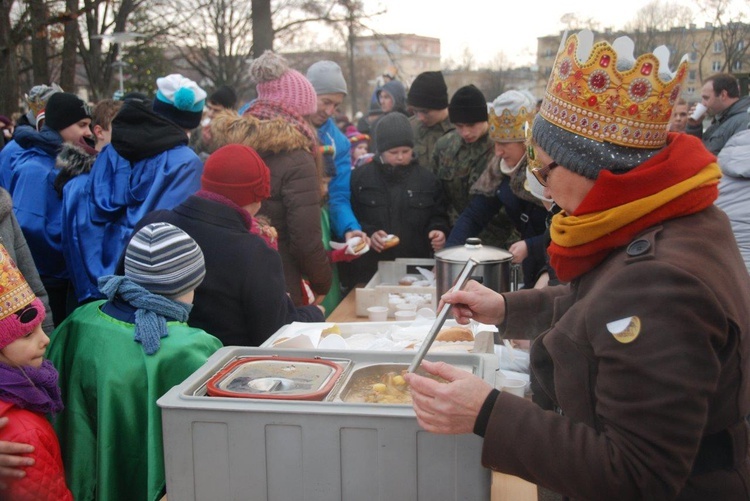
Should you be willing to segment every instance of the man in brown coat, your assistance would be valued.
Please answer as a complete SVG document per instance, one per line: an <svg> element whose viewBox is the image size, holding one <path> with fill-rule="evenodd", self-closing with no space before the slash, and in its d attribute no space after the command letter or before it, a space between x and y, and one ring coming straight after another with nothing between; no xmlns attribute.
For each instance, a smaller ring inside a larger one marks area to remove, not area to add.
<svg viewBox="0 0 750 501"><path fill-rule="evenodd" d="M541 409L529 401L494 389L479 379L444 364L425 363L425 369L452 382L445 384L408 374L418 420L426 430L441 433L476 433L484 437L483 464L493 469L516 475L575 499L749 499L750 493L747 416L750 411L750 338L750 281L725 215L714 206L720 172L714 158L696 137L666 133L668 116L686 69L684 62L667 82L651 71L658 62L653 55L642 55L631 72L641 75L639 83L625 78L608 64L619 56L610 44L597 45L592 55L593 33L585 31L569 37L558 56L541 110L534 121L529 156L535 164L534 175L563 211L551 220L550 261L565 285L499 295L471 281L465 290L444 295L459 322L477 321L498 324L507 337L532 338L531 368L556 412ZM622 106L613 109L605 105L609 97L618 98Z"/></svg>

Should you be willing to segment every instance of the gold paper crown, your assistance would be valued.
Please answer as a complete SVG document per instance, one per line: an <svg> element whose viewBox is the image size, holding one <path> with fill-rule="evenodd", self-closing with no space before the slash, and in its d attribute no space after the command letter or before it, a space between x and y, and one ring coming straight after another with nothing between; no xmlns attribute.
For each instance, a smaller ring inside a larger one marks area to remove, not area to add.
<svg viewBox="0 0 750 501"><path fill-rule="evenodd" d="M521 107L517 114L513 114L509 109L505 108L499 117L492 106L489 113L489 135L492 140L500 142L524 142L526 138L525 125L530 124L533 120L535 110L527 111L525 107Z"/></svg>
<svg viewBox="0 0 750 501"><path fill-rule="evenodd" d="M586 30L569 37L559 51L546 90L540 113L546 120L566 130L597 141L604 141L627 147L650 149L662 147L666 143L667 127L673 106L680 93L680 86L687 69L687 57L683 58L671 80L665 82L659 72L668 73L668 50L663 46L658 48L652 53L640 55L631 68L622 72L617 69L618 56L626 60L630 54L632 60L633 41L626 37L621 37L611 45L606 42L600 42L592 46L593 34Z"/></svg>
<svg viewBox="0 0 750 501"><path fill-rule="evenodd" d="M0 245L0 321L31 303L36 297L32 290L3 245Z"/></svg>

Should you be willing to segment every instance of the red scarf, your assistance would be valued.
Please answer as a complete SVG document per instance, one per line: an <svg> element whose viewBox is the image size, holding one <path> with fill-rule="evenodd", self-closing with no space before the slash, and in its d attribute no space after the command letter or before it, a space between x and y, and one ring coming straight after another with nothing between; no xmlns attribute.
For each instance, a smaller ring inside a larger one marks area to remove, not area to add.
<svg viewBox="0 0 750 501"><path fill-rule="evenodd" d="M612 209L658 193L678 183L694 176L716 160L698 138L685 134L669 133L668 146L648 160L625 174L616 174L602 169L593 187L573 214L579 217ZM569 282L597 266L614 250L631 242L634 237L646 229L667 220L699 212L712 205L718 195L718 185L713 183L698 187L672 200L633 222L614 229L605 236L584 244L570 247L564 247L553 241L548 248L550 263L562 281ZM563 212L554 217L567 217Z"/></svg>

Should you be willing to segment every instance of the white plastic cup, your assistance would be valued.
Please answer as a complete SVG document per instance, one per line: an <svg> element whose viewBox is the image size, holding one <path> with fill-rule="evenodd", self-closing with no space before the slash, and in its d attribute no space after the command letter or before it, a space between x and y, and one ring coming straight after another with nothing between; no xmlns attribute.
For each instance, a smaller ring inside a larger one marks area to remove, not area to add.
<svg viewBox="0 0 750 501"><path fill-rule="evenodd" d="M515 379L505 378L502 383L501 391L509 393L523 398L525 395L525 390L527 383L526 381L519 379Z"/></svg>
<svg viewBox="0 0 750 501"><path fill-rule="evenodd" d="M390 299L389 297L388 312L389 317L393 317L395 313L397 305L405 302L404 298L398 297L391 297Z"/></svg>
<svg viewBox="0 0 750 501"><path fill-rule="evenodd" d="M386 321L388 317L388 308L384 306L373 306L367 308L369 320L373 322L377 322Z"/></svg>
<svg viewBox="0 0 750 501"><path fill-rule="evenodd" d="M416 319L416 311L412 310L397 310L394 314L396 321L412 321Z"/></svg>
<svg viewBox="0 0 750 501"><path fill-rule="evenodd" d="M697 103L694 110L693 114L689 117L693 120L699 120L703 117L707 110L707 107L701 103Z"/></svg>

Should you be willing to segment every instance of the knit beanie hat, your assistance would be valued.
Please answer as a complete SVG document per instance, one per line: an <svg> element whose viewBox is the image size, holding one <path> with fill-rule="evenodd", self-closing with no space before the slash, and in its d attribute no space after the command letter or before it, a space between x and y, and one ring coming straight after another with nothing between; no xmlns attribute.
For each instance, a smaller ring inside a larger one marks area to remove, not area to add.
<svg viewBox="0 0 750 501"><path fill-rule="evenodd" d="M452 98L448 107L450 120L455 124L471 124L488 121L488 109L487 102L483 94L474 84L462 87L456 91Z"/></svg>
<svg viewBox="0 0 750 501"><path fill-rule="evenodd" d="M3 245L0 243L0 350L14 341L25 336L34 330L45 319L45 309L43 304L35 295Z"/></svg>
<svg viewBox="0 0 750 501"><path fill-rule="evenodd" d="M50 128L56 131L60 131L73 124L85 118L91 118L91 110L89 106L75 94L60 92L50 96L45 109L45 125Z"/></svg>
<svg viewBox="0 0 750 501"><path fill-rule="evenodd" d="M649 149L633 148L595 140L567 131L551 123L538 114L534 120L532 130L532 137L538 146L543 150L558 164L589 179L595 180L601 170L609 170L615 173L623 173L639 165L658 153L660 149Z"/></svg>
<svg viewBox="0 0 750 501"><path fill-rule="evenodd" d="M349 140L353 148L360 143L370 141L369 135L362 133L353 125L349 125L346 130L345 135Z"/></svg>
<svg viewBox="0 0 750 501"><path fill-rule="evenodd" d="M202 189L224 196L241 207L245 206L258 201L262 201L270 197L270 171L265 163L255 150L251 147L238 144L230 144L220 148L210 155L204 165L201 181Z"/></svg>
<svg viewBox="0 0 750 501"><path fill-rule="evenodd" d="M29 110L26 115L27 119L32 126L36 126L36 120L39 113L43 111L49 99L52 95L64 91L57 84L53 83L51 86L43 85L39 85L32 87L30 91L24 96L26 102L29 107Z"/></svg>
<svg viewBox="0 0 750 501"><path fill-rule="evenodd" d="M448 97L447 86L442 72L438 71L428 71L418 75L412 83L408 93L407 101L410 106L432 110L441 110L448 107Z"/></svg>
<svg viewBox="0 0 750 501"><path fill-rule="evenodd" d="M376 153L380 154L394 148L405 146L413 148L414 144L412 127L407 117L399 112L393 112L385 115L377 122L375 131Z"/></svg>
<svg viewBox="0 0 750 501"><path fill-rule="evenodd" d="M259 100L265 100L282 104L302 116L309 115L317 111L317 96L314 88L304 75L289 67L287 61L281 56L267 50L263 55L254 60L250 67L250 78L255 82Z"/></svg>
<svg viewBox="0 0 750 501"><path fill-rule="evenodd" d="M124 263L124 274L134 282L151 292L173 300L197 288L205 277L205 265L203 253L197 243L185 232L172 224L161 222L147 225L135 234L127 246Z"/></svg>
<svg viewBox="0 0 750 501"><path fill-rule="evenodd" d="M317 62L310 66L306 74L307 79L310 81L318 95L340 93L347 94L347 85L339 65L332 61L324 60Z"/></svg>
<svg viewBox="0 0 750 501"><path fill-rule="evenodd" d="M165 117L184 129L195 129L200 123L207 95L208 94L193 81L179 74L171 74L157 79L157 85L158 89L153 104L153 111Z"/></svg>
<svg viewBox="0 0 750 501"><path fill-rule="evenodd" d="M235 91L231 87L224 85L222 85L214 91L208 99L208 101L221 105L225 108L232 109L236 106L237 98Z"/></svg>

